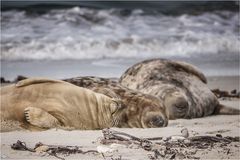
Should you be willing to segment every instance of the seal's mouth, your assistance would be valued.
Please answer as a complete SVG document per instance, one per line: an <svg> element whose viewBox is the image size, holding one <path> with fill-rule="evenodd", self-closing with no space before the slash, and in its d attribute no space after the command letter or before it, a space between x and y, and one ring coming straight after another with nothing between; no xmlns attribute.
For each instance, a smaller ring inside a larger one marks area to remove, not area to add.
<svg viewBox="0 0 240 160"><path fill-rule="evenodd" d="M159 112L147 112L142 119L142 124L143 128L155 128L166 127L168 124L168 120L166 116L162 116L164 115L162 113L158 111Z"/></svg>
<svg viewBox="0 0 240 160"><path fill-rule="evenodd" d="M164 121L162 117L160 116L154 116L154 118L153 116L149 122L149 125L152 127L160 127L164 126Z"/></svg>

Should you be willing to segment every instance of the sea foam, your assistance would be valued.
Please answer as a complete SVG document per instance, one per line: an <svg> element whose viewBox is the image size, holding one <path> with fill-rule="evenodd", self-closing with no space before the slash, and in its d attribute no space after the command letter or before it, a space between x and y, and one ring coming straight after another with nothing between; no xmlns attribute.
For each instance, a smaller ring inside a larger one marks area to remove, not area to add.
<svg viewBox="0 0 240 160"><path fill-rule="evenodd" d="M127 15L120 14L122 10L114 9L99 10L75 7L70 9L50 10L42 14L32 14L25 11L19 11L11 10L2 12L1 21L2 30L1 37L1 60L33 60L50 59L54 60L73 59L90 59L113 58L140 58L163 57L169 57L173 56L188 57L204 54L218 55L219 53L226 54L239 54L239 16L237 12L223 11L207 12L196 15L192 15L184 14L176 16L165 15L158 13L147 14L144 10L134 10Z"/></svg>

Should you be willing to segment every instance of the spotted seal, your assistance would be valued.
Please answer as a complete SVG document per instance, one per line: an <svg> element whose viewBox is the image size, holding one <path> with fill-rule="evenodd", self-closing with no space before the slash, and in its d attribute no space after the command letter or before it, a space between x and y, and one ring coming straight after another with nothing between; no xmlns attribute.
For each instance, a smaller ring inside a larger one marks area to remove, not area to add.
<svg viewBox="0 0 240 160"><path fill-rule="evenodd" d="M143 128L164 127L168 125L168 119L166 115L165 108L161 103L159 99L154 96L149 95L136 91L132 90L121 85L117 81L119 80L113 79L104 78L98 77L89 76L85 77L80 77L65 79L63 80L75 85L93 90L96 92L102 93L115 98L119 97L127 108L125 112L124 111L123 121L117 126L122 127L132 127Z"/></svg>
<svg viewBox="0 0 240 160"><path fill-rule="evenodd" d="M123 86L140 91L144 93L153 95L159 98L163 102L167 112L169 119L184 118L188 119L191 118L195 118L207 116L214 114L239 114L239 110L231 108L221 105L216 97L207 86L207 80L203 73L194 66L190 64L183 62L164 59L151 59L136 64L129 68L121 77L119 81Z"/></svg>
<svg viewBox="0 0 240 160"><path fill-rule="evenodd" d="M0 112L1 120L13 120L21 122L23 127L32 130L45 129L57 127L70 127L76 129L100 129L108 127L116 126L120 119L124 108L120 101L102 94L97 93L85 88L79 87L63 81L38 78L32 78L19 81L15 86L15 84L3 87L1 87L1 108Z"/></svg>

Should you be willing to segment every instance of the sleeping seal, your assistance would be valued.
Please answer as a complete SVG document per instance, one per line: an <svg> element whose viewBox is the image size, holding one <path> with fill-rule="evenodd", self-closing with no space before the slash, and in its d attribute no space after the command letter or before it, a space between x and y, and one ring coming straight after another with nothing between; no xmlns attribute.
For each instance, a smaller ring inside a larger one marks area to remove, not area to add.
<svg viewBox="0 0 240 160"><path fill-rule="evenodd" d="M160 98L166 108L167 114L169 119L186 118L185 119L202 117L214 114L239 114L239 110L226 107L220 104L218 100L208 87L206 86L207 81L205 76L195 67L190 64L183 62L169 60L163 59L151 59L153 60L148 60L138 63L131 67L122 75L120 79L120 83L125 86L142 92L148 94L154 95Z"/></svg>
<svg viewBox="0 0 240 160"><path fill-rule="evenodd" d="M27 79L20 81L16 84L7 86L1 88L1 108L0 112L1 120L13 120L21 122L23 127L32 130L38 130L59 127L68 127L76 129L100 129L108 127L116 126L120 120L124 107L119 100L94 92L85 88L78 87L69 83L63 81L37 78L33 78L31 79Z"/></svg>
<svg viewBox="0 0 240 160"><path fill-rule="evenodd" d="M168 122L167 115L166 117L165 107L162 105L160 100L154 96L149 95L136 91L127 88L121 85L117 82L111 79L96 77L78 77L74 78L67 79L63 80L75 85L93 90L96 92L102 93L115 98L120 98L123 103L127 108L124 112L124 116L122 123L119 123L118 127L132 127L143 128L162 127L167 126Z"/></svg>

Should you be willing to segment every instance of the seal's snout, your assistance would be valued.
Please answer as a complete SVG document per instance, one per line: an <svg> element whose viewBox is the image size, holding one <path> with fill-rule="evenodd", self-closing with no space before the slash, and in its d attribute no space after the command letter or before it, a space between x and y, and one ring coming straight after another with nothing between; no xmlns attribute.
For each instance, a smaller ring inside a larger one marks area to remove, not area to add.
<svg viewBox="0 0 240 160"><path fill-rule="evenodd" d="M146 128L154 128L163 127L167 126L168 122L168 119L165 117L159 112L149 112L143 117L146 117L142 119L143 123L143 127Z"/></svg>
<svg viewBox="0 0 240 160"><path fill-rule="evenodd" d="M153 126L159 127L163 127L164 125L164 121L162 117L160 116L156 116L152 117L152 120L150 120L150 124Z"/></svg>

